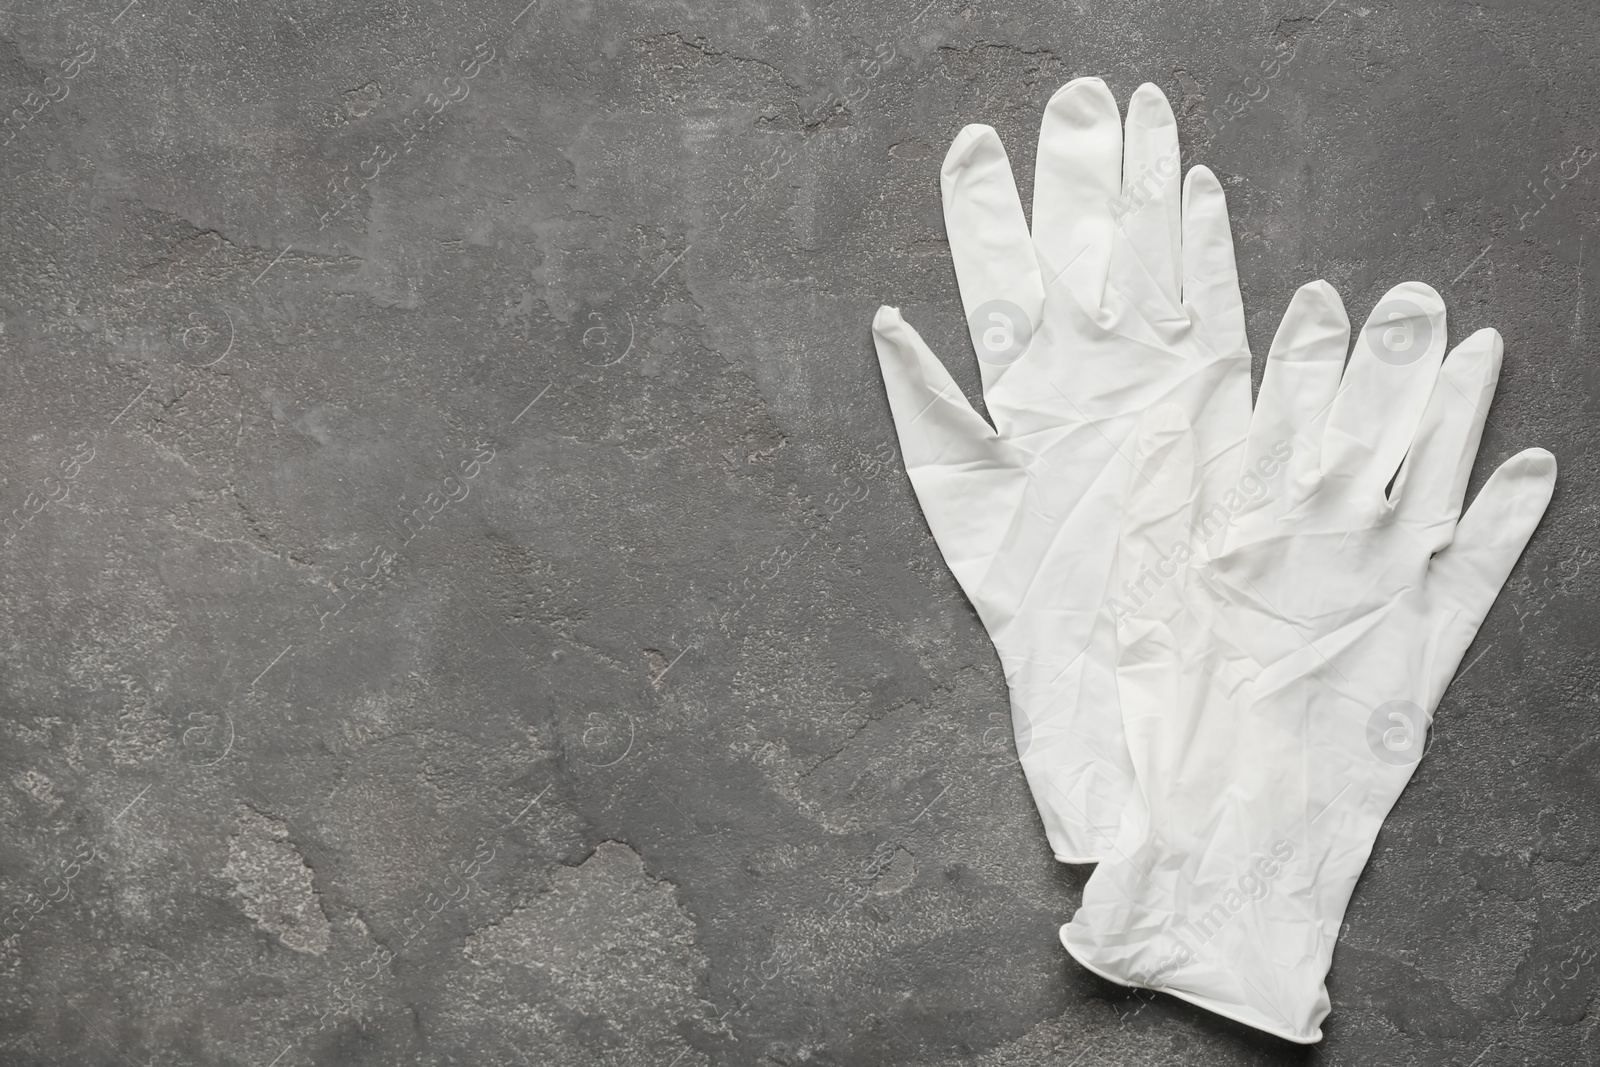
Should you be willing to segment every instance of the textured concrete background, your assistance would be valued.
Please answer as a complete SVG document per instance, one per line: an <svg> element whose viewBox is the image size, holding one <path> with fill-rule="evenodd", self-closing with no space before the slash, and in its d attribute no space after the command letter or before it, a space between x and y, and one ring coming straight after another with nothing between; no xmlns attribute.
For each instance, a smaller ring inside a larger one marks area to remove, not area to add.
<svg viewBox="0 0 1600 1067"><path fill-rule="evenodd" d="M0 726L0 1062L8 1064L631 1064L1600 1064L1600 836L1594 332L1600 9L1571 1L1023 3L693 0L266 2L16 0L0 17L1 140L0 301ZM1441 706L1433 748L1384 829L1335 954L1327 1041L1310 1051L1088 975L1057 944L1087 873L1051 862L1013 753L1003 680L984 632L940 560L899 464L867 325L879 302L899 303L975 397L977 384L943 232L936 172L946 144L970 120L1001 130L1028 201L1038 118L1053 89L1085 72L1105 75L1122 102L1141 80L1158 82L1178 109L1187 162L1208 162L1228 189L1257 366L1293 288L1326 277L1360 320L1387 286L1415 276L1445 294L1454 340L1492 324L1506 336L1506 362L1477 477L1524 445L1549 446L1563 465L1555 502Z"/></svg>

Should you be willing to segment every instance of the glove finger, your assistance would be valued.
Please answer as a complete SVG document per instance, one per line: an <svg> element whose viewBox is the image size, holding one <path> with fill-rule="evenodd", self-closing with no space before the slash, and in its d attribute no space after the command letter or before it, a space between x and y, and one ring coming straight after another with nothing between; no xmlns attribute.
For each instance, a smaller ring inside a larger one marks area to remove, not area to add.
<svg viewBox="0 0 1600 1067"><path fill-rule="evenodd" d="M1452 543L1433 558L1428 575L1427 588L1435 633L1429 708L1434 708L1545 511L1554 491L1557 468L1555 457L1543 448L1530 448L1511 458L1492 474L1458 524Z"/></svg>
<svg viewBox="0 0 1600 1067"><path fill-rule="evenodd" d="M1293 296L1272 342L1246 440L1243 476L1261 478L1266 482L1264 493L1249 496L1235 520L1241 537L1248 530L1268 524L1292 506L1290 489L1297 479L1319 468L1322 432L1339 387L1349 343L1349 322L1339 295L1327 282L1319 280L1302 286ZM1208 539L1227 525L1226 515L1217 522L1210 513L1201 520L1200 535Z"/></svg>
<svg viewBox="0 0 1600 1067"><path fill-rule="evenodd" d="M1156 85L1146 82L1135 91L1129 103L1123 147L1121 193L1113 205L1113 218L1125 239L1113 254L1111 271L1114 282L1153 321L1166 321L1181 315L1180 292L1182 269L1181 163L1176 122L1166 97Z"/></svg>
<svg viewBox="0 0 1600 1067"><path fill-rule="evenodd" d="M1357 340L1329 416L1322 444L1321 468L1326 476L1347 480L1354 490L1373 499L1382 495L1410 447L1435 384L1446 347L1446 317L1443 302L1432 288L1420 282L1406 282L1391 289L1373 310Z"/></svg>
<svg viewBox="0 0 1600 1067"><path fill-rule="evenodd" d="M1026 480L1015 453L973 409L942 363L895 308L886 306L879 309L873 323L874 340L906 469L941 552L970 596L993 551L999 532L997 523L1014 511L1012 501Z"/></svg>
<svg viewBox="0 0 1600 1067"><path fill-rule="evenodd" d="M1200 508L1225 497L1228 490L1239 488L1238 475L1252 414L1251 363L1225 197L1219 182L1207 167L1191 168L1183 185L1183 297L1186 320L1193 324L1216 359L1217 386L1195 418L1194 425L1201 475Z"/></svg>
<svg viewBox="0 0 1600 1067"><path fill-rule="evenodd" d="M1087 311L1100 308L1110 265L1113 227L1112 207L1121 187L1122 128L1115 99L1101 78L1086 77L1073 80L1056 92L1045 109L1036 161L1033 209L1033 241L1046 289L1058 284L1067 285Z"/></svg>
<svg viewBox="0 0 1600 1067"><path fill-rule="evenodd" d="M996 131L985 125L969 125L954 139L940 172L946 228L965 312L987 389L1026 349L1042 317L1043 289L1037 260L1007 155Z"/></svg>
<svg viewBox="0 0 1600 1067"><path fill-rule="evenodd" d="M1208 167L1198 166L1189 170L1183 187L1182 228L1182 298L1191 319L1200 326L1214 351L1223 356L1249 351L1225 193L1215 175Z"/></svg>
<svg viewBox="0 0 1600 1067"><path fill-rule="evenodd" d="M1482 329L1463 342L1446 357L1413 444L1403 464L1394 489L1397 520L1415 533L1431 554L1448 545L1453 536L1501 366L1503 342L1494 329Z"/></svg>

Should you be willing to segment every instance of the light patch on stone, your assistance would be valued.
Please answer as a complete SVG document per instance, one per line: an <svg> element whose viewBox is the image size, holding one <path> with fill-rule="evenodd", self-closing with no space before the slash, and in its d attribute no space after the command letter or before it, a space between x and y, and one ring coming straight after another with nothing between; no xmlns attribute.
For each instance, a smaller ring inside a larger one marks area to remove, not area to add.
<svg viewBox="0 0 1600 1067"><path fill-rule="evenodd" d="M363 118L374 110L382 97L381 87L373 82L368 82L357 88L348 90L344 93L345 107L348 116L353 119Z"/></svg>
<svg viewBox="0 0 1600 1067"><path fill-rule="evenodd" d="M878 894L892 894L901 892L911 886L916 877L916 865L914 856L903 847L897 847L887 866L881 871L871 885L871 892Z"/></svg>
<svg viewBox="0 0 1600 1067"><path fill-rule="evenodd" d="M706 1064L704 1056L687 1046L681 1031L685 1020L706 1020L716 1012L695 995L697 979L707 962L694 945L695 924L679 903L673 884L651 877L639 856L623 843L605 842L581 865L556 871L551 890L498 923L469 936L463 951L470 966L463 971L462 996L450 1013L454 1025L469 1033L482 1033L487 1018L519 1047L539 1049L539 1062L560 1067L606 1063L676 1063L678 1067Z"/></svg>
<svg viewBox="0 0 1600 1067"><path fill-rule="evenodd" d="M16 779L17 786L35 800L53 809L61 804L61 800L54 795L53 784L50 779L32 770L28 770Z"/></svg>
<svg viewBox="0 0 1600 1067"><path fill-rule="evenodd" d="M223 871L243 901L243 911L261 927L275 935L288 949L319 956L326 952L330 943L330 924L322 910L313 885L313 872L287 838L287 828L280 822L246 808L240 808L239 833L229 838L229 859Z"/></svg>

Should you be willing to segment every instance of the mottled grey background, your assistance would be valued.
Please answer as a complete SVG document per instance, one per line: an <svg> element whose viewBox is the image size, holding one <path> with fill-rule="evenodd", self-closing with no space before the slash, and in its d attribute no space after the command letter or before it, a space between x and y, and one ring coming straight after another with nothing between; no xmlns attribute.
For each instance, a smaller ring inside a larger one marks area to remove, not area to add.
<svg viewBox="0 0 1600 1067"><path fill-rule="evenodd" d="M7 517L0 559L0 894L0 1061L7 1065L700 1064L1600 1064L1600 897L1593 333L1596 237L1600 9L1571 1L1301 3L622 0L579 2L16 0L0 16L0 92L13 114L0 151L0 516ZM1188 162L1209 163L1228 189L1257 366L1293 288L1326 277L1359 320L1387 287L1415 276L1445 294L1454 339L1491 324L1506 336L1505 368L1477 476L1525 445L1549 446L1563 465L1554 504L1441 706L1431 753L1387 823L1341 932L1325 1043L1314 1052L1089 976L1057 944L1087 872L1052 863L1013 754L1003 679L983 630L941 562L901 469L867 327L879 302L896 303L978 393L941 221L937 171L945 145L967 121L999 128L1028 198L1038 119L1052 90L1086 72L1105 75L1120 100L1151 79L1174 100Z"/></svg>

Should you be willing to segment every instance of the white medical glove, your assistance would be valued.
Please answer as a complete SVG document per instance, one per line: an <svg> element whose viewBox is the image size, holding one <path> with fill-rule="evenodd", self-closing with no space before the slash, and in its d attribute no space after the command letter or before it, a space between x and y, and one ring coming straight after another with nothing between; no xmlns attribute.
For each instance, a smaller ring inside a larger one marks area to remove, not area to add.
<svg viewBox="0 0 1600 1067"><path fill-rule="evenodd" d="M1113 836L1132 781L1114 683L1114 626L1105 605L1116 540L1118 510L1131 472L1125 446L1141 415L1154 403L1176 404L1191 421L1204 456L1217 461L1240 453L1249 417L1249 356L1223 190L1209 169L1193 167L1180 192L1177 129L1168 101L1154 85L1142 85L1131 98L1125 138L1113 95L1098 78L1081 78L1058 90L1045 109L1037 157L1031 234L1023 213L1006 154L992 127L969 125L955 138L942 167L942 189L952 258L979 361L991 427L975 412L938 359L894 307L881 307L874 321L874 337L906 468L940 550L994 641L1008 681L1018 751L1056 859L1069 862L1097 861Z"/></svg>
<svg viewBox="0 0 1600 1067"><path fill-rule="evenodd" d="M1068 951L1088 968L1118 983L1155 988L1294 1042L1316 1043L1329 1006L1324 980L1349 897L1386 815L1420 759L1432 711L1551 498L1556 468L1550 452L1528 449L1499 467L1462 517L1462 502L1500 366L1502 342L1494 330L1480 330L1445 358L1445 310L1437 292L1416 282L1397 286L1376 307L1345 366L1350 326L1336 292L1320 281L1297 292L1272 346L1242 465L1232 464L1236 492L1203 507L1196 492L1203 458L1183 412L1170 406L1153 411L1142 429L1118 555L1119 687L1128 746L1138 782L1114 847L1087 882L1081 908L1060 933Z"/></svg>

